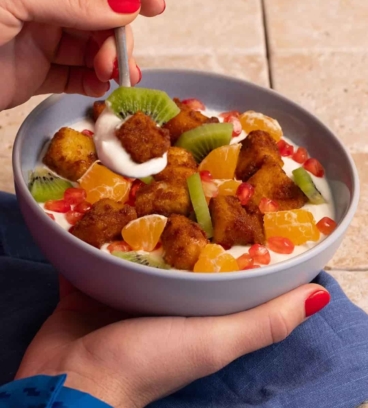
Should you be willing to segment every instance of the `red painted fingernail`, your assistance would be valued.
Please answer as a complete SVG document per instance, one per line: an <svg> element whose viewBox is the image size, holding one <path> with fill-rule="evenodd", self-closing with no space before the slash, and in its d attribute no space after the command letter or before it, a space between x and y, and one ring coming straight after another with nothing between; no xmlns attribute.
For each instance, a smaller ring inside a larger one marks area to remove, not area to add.
<svg viewBox="0 0 368 408"><path fill-rule="evenodd" d="M140 0L108 0L108 3L112 10L117 13L128 14L137 12L141 6L141 4Z"/></svg>
<svg viewBox="0 0 368 408"><path fill-rule="evenodd" d="M139 78L137 82L137 85L140 81L141 83L142 77L142 73L138 65L136 65L136 67L139 73Z"/></svg>
<svg viewBox="0 0 368 408"><path fill-rule="evenodd" d="M164 7L161 13L159 14L163 14L166 9L166 4L165 0L164 1Z"/></svg>
<svg viewBox="0 0 368 408"><path fill-rule="evenodd" d="M308 317L316 313L326 306L329 303L330 299L330 295L327 291L319 290L310 295L306 300L305 305L305 309L306 317Z"/></svg>
<svg viewBox="0 0 368 408"><path fill-rule="evenodd" d="M119 71L118 62L116 58L113 65L113 68L112 73L110 78L111 80L114 79L118 79L119 77Z"/></svg>

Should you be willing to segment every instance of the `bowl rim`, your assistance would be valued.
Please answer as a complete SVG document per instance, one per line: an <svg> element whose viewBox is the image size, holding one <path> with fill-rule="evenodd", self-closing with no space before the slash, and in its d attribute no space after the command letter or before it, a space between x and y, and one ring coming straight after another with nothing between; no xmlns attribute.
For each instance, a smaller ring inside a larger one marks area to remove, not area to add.
<svg viewBox="0 0 368 408"><path fill-rule="evenodd" d="M30 206L41 210L45 217L45 222L58 234L65 234L64 238L69 240L82 250L89 252L90 256L97 256L118 267L127 267L136 273L146 274L161 278L208 282L228 281L242 279L261 277L272 274L304 264L322 253L340 237L343 236L354 216L359 202L359 189L360 183L357 168L350 154L336 135L321 121L306 109L272 89L261 86L240 78L234 78L227 75L198 70L182 69L147 68L141 70L145 73L159 74L166 75L170 73L180 74L184 76L188 74L195 75L199 77L211 77L218 80L235 82L241 86L246 85L256 91L273 96L289 104L317 123L334 141L340 148L349 164L352 175L352 192L349 206L340 223L333 233L315 246L303 253L289 259L253 270L239 271L223 273L195 273L187 271L175 270L174 274L172 270L165 270L137 264L115 257L96 248L75 237L67 231L61 228L43 212L31 195L22 174L21 157L21 152L26 133L24 129L44 110L52 106L60 100L66 98L72 98L76 95L59 94L51 95L33 109L25 119L17 133L14 143L12 158L13 173L17 191Z"/></svg>

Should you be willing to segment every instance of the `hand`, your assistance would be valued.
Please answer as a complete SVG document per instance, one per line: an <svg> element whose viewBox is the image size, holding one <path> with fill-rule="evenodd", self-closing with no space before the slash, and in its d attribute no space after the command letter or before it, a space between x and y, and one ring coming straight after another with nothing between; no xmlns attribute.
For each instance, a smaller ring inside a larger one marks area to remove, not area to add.
<svg viewBox="0 0 368 408"><path fill-rule="evenodd" d="M316 312L328 303L329 295L323 287L313 284L304 285L278 298L251 310L223 317L190 318L172 317L129 318L93 300L75 289L61 277L60 302L52 316L47 320L29 347L18 371L17 379L40 374L53 375L67 373L66 386L86 392L117 408L130 407L142 407L185 386L196 379L212 374L242 355L283 340L309 315Z"/></svg>
<svg viewBox="0 0 368 408"><path fill-rule="evenodd" d="M161 13L165 8L165 0L141 0L141 9L138 0L0 0L0 73L1 95L0 110L18 105L26 101L35 94L54 93L77 93L97 97L103 95L109 88L109 81L113 74L116 52L112 29L119 26L127 25L135 19L139 12L146 16L154 16ZM131 31L128 26L127 38L130 57L130 68L132 83L137 83L140 74L132 57L133 39Z"/></svg>

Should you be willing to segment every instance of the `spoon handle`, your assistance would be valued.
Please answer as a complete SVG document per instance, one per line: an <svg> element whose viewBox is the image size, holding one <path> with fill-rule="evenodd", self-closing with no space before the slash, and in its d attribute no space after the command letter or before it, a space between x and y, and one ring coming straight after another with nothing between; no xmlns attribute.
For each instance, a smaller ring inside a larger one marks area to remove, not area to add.
<svg viewBox="0 0 368 408"><path fill-rule="evenodd" d="M115 37L117 49L118 62L119 72L119 85L122 87L131 87L130 75L129 66L129 62L127 46L126 37L126 31L125 27L120 27L115 29Z"/></svg>

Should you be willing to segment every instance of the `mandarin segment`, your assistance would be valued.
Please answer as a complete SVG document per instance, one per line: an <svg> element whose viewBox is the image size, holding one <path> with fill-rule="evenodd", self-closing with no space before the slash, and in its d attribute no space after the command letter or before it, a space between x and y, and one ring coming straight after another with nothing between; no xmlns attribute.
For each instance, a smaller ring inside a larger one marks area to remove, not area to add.
<svg viewBox="0 0 368 408"><path fill-rule="evenodd" d="M288 238L295 245L302 245L309 241L318 241L320 237L320 233L317 227L312 212L301 209L287 211L271 212L264 214L264 227L266 235L266 239L273 237L281 237Z"/></svg>
<svg viewBox="0 0 368 408"><path fill-rule="evenodd" d="M235 258L231 255L227 253L220 245L213 244L209 244L204 247L199 258L199 259L195 265L193 271L197 273L207 273L218 272L216 273L225 272L230 272L239 271L239 267L237 262Z"/></svg>
<svg viewBox="0 0 368 408"><path fill-rule="evenodd" d="M218 186L218 195L223 195L227 196L228 195L235 196L237 195L237 191L239 187L242 182L237 180L227 180Z"/></svg>
<svg viewBox="0 0 368 408"><path fill-rule="evenodd" d="M106 167L96 162L79 181L80 187L84 189L87 193L87 196L86 200L92 204L104 198L109 198L115 201L126 202L129 196L129 192L131 187L131 182L119 175L113 172Z"/></svg>
<svg viewBox="0 0 368 408"><path fill-rule="evenodd" d="M276 142L280 140L283 135L283 132L281 127L277 120L260 113L253 111L247 111L240 116L240 121L242 125L243 130L248 134L253 131L260 130L268 133Z"/></svg>
<svg viewBox="0 0 368 408"><path fill-rule="evenodd" d="M220 147L213 150L206 156L200 164L198 170L201 171L209 171L214 179L233 179L238 159L241 146L240 144L229 145Z"/></svg>

